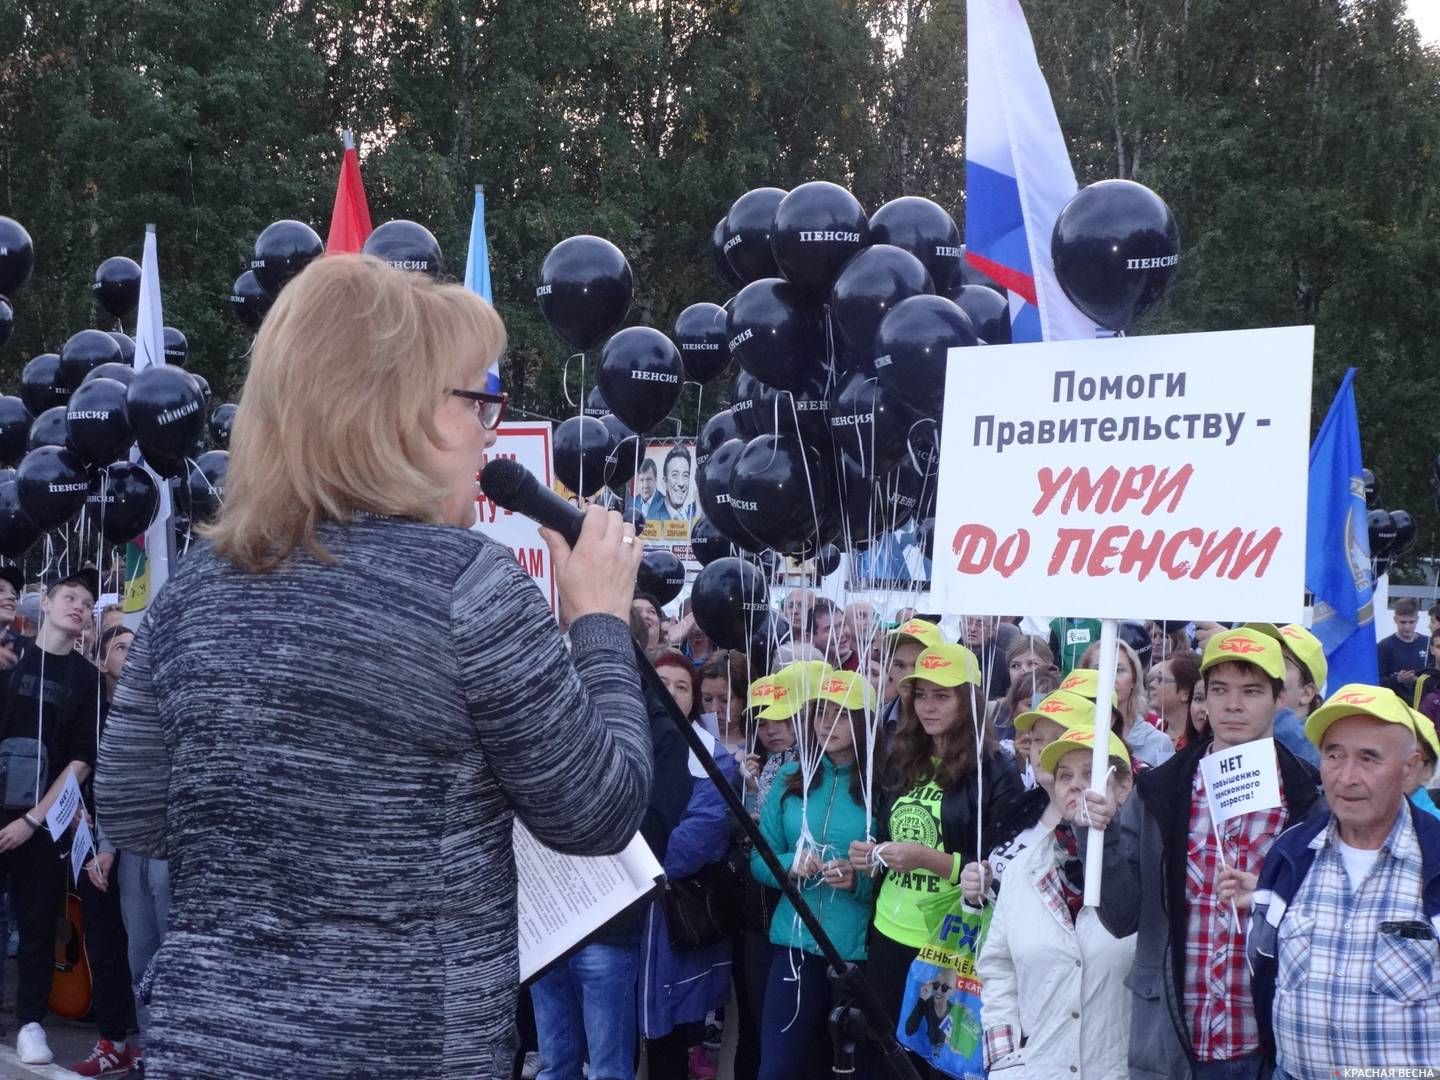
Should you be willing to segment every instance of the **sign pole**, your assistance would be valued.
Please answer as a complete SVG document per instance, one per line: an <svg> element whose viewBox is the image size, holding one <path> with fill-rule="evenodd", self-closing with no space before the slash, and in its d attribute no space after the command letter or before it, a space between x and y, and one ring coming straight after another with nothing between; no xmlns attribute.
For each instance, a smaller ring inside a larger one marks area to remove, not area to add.
<svg viewBox="0 0 1440 1080"><path fill-rule="evenodd" d="M1110 753L1108 735L1111 731L1112 697L1114 692L1117 661L1118 619L1102 619L1098 668L1098 684L1095 706L1095 737L1093 741L1090 790L1106 795ZM1104 845L1099 836L1092 836L1088 842L1084 876L1084 906L1098 907L1100 903Z"/></svg>

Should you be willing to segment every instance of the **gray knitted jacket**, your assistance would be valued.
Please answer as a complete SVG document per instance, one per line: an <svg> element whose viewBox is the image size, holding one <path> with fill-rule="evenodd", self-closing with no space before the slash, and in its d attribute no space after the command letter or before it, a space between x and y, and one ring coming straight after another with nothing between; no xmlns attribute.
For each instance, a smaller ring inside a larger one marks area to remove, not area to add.
<svg viewBox="0 0 1440 1080"><path fill-rule="evenodd" d="M517 970L512 822L516 814L545 844L571 853L613 853L629 842L644 812L652 774L649 731L626 624L611 616L586 616L572 625L568 652L540 593L504 546L457 528L365 517L320 533L333 563L302 551L270 574L245 574L204 547L189 553L144 617L109 717L96 776L98 816L118 848L170 858L174 894L169 931L158 957L150 1031L146 1032L147 1075L161 1080L274 1077L453 1080L509 1076L513 1047Z"/></svg>

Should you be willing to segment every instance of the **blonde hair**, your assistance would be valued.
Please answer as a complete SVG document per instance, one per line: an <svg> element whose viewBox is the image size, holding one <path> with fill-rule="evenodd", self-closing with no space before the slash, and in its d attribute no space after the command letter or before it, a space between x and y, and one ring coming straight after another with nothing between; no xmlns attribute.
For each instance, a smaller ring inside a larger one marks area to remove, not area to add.
<svg viewBox="0 0 1440 1080"><path fill-rule="evenodd" d="M372 256L345 255L317 259L285 287L262 324L232 430L226 495L218 521L204 530L219 554L243 569L259 573L274 568L303 543L324 560L330 557L316 537L317 526L326 521L346 521L359 511L423 521L439 521L444 483L429 471L429 448L442 445L434 415L452 388L470 389L505 346L504 325L489 303L458 285L440 284L423 274L396 270Z"/></svg>
<svg viewBox="0 0 1440 1080"><path fill-rule="evenodd" d="M1116 705L1129 720L1142 720L1149 711L1149 703L1145 685L1145 671L1135 650L1127 642L1117 639L1117 655L1125 660L1133 675L1128 714L1126 714L1126 701L1120 701ZM1088 646L1081 658L1080 668L1097 668L1100 646L1098 641Z"/></svg>

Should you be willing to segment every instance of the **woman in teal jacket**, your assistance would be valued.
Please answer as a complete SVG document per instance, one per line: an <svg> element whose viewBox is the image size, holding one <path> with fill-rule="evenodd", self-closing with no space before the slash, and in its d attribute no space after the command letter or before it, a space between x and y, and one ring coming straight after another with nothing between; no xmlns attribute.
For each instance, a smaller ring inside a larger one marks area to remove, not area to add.
<svg viewBox="0 0 1440 1080"><path fill-rule="evenodd" d="M863 793L866 780L866 715L874 711L873 692L862 675L842 671L826 676L815 690L811 721L818 761L805 796L800 761L782 767L761 815L760 828L845 960L863 961L874 888L870 877L856 874L847 859L850 842L867 839L869 831ZM807 1061L819 1047L828 1057L827 1017L832 1006L826 964L811 934L802 926L789 899L781 899L771 922L770 939L774 948L762 1011L760 1080L790 1080L804 1074ZM780 885L758 854L751 853L751 871L757 881L775 887Z"/></svg>

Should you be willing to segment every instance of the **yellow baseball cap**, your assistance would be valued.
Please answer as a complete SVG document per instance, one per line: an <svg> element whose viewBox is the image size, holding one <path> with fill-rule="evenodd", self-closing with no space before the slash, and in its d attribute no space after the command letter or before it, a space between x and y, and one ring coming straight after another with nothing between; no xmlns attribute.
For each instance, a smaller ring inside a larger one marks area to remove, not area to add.
<svg viewBox="0 0 1440 1080"><path fill-rule="evenodd" d="M1017 732L1029 732L1039 719L1051 719L1066 730L1093 726L1095 702L1081 695L1066 690L1056 690L1048 695L1033 709L1020 714L1012 722Z"/></svg>
<svg viewBox="0 0 1440 1080"><path fill-rule="evenodd" d="M903 641L916 641L926 649L945 644L946 640L938 625L922 619L911 619L886 634L887 644L891 648Z"/></svg>
<svg viewBox="0 0 1440 1080"><path fill-rule="evenodd" d="M812 694L813 698L834 703L845 709L870 710L874 705L874 691L867 679L856 672L844 671L834 671Z"/></svg>
<svg viewBox="0 0 1440 1080"><path fill-rule="evenodd" d="M1060 738L1043 749L1040 755L1040 763L1043 770L1053 775L1060 760L1065 754L1078 749L1089 751L1093 749L1095 734L1094 726L1067 730ZM1128 766L1131 761L1129 752L1123 741L1112 731L1109 735L1109 756L1121 758Z"/></svg>
<svg viewBox="0 0 1440 1080"><path fill-rule="evenodd" d="M1272 678L1281 680L1285 679L1284 655L1278 638L1256 629L1241 627L1212 635L1206 645L1201 665L1202 672L1222 663L1236 662L1254 664Z"/></svg>
<svg viewBox="0 0 1440 1080"><path fill-rule="evenodd" d="M1325 732L1336 721L1350 716L1363 715L1406 727L1420 737L1412 710L1390 689L1363 684L1353 683L1342 687L1308 718L1305 725L1305 735L1315 746L1320 747Z"/></svg>
<svg viewBox="0 0 1440 1080"><path fill-rule="evenodd" d="M917 657L914 672L904 677L903 681L923 680L942 687L954 687L967 684L979 686L981 681L978 662L970 650L960 645L944 642L924 649Z"/></svg>
<svg viewBox="0 0 1440 1080"><path fill-rule="evenodd" d="M1256 630L1279 641L1305 669L1318 688L1323 687L1328 673L1328 667L1323 646L1317 637L1307 629L1297 624L1289 624L1279 627L1269 623L1247 623L1244 628Z"/></svg>
<svg viewBox="0 0 1440 1080"><path fill-rule="evenodd" d="M1099 670L1078 668L1073 670L1062 680L1057 689L1089 700L1093 703L1098 698L1099 684ZM1118 694L1112 689L1112 707L1118 707Z"/></svg>
<svg viewBox="0 0 1440 1080"><path fill-rule="evenodd" d="M762 709L768 706L783 692L773 675L756 679L749 684L747 699L747 708L751 710Z"/></svg>
<svg viewBox="0 0 1440 1080"><path fill-rule="evenodd" d="M1428 716L1412 708L1410 708L1412 722L1418 736L1430 749L1437 759L1440 759L1440 739L1437 735L1435 726Z"/></svg>
<svg viewBox="0 0 1440 1080"><path fill-rule="evenodd" d="M789 720L803 709L805 705L815 697L817 689L833 672L829 665L820 660L794 661L768 677L774 688L768 691L769 701L765 708L756 715L759 721L782 721Z"/></svg>

